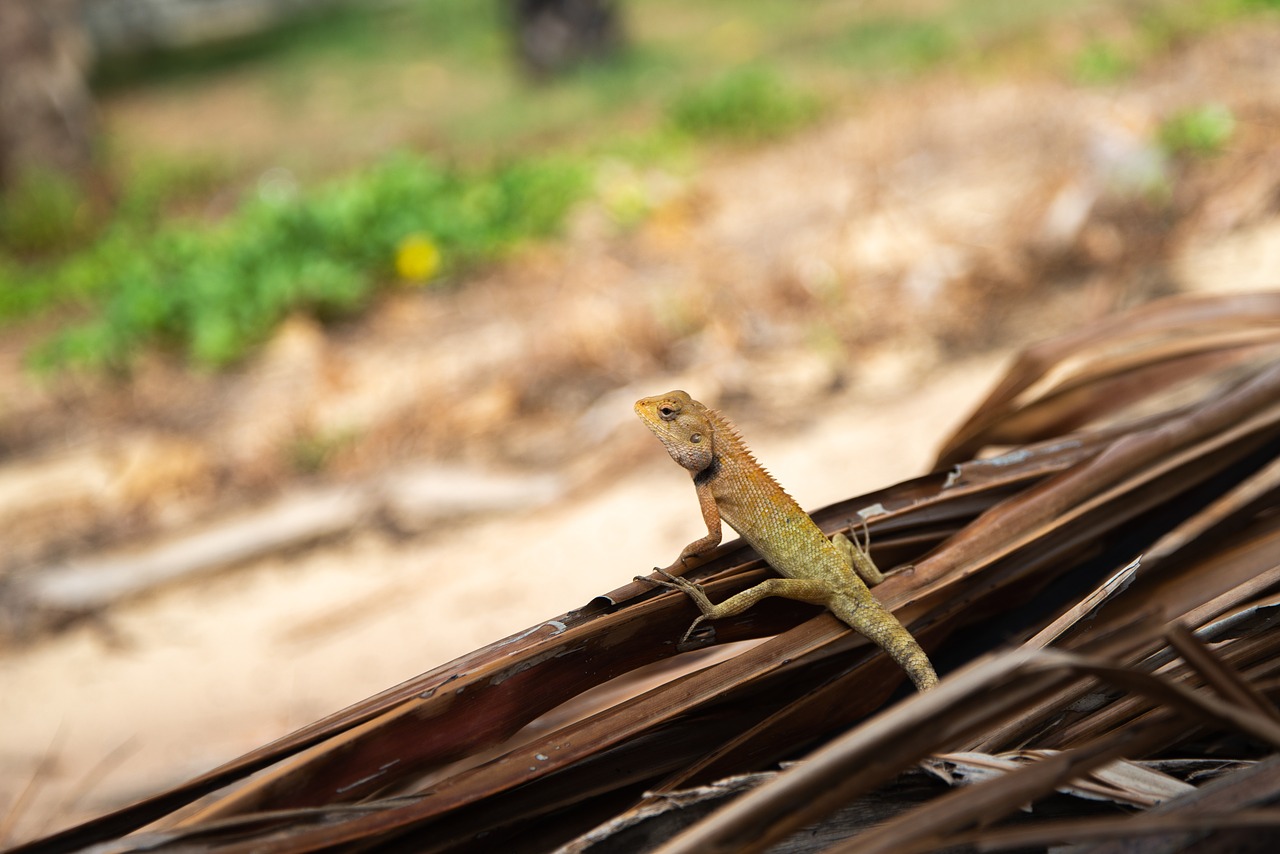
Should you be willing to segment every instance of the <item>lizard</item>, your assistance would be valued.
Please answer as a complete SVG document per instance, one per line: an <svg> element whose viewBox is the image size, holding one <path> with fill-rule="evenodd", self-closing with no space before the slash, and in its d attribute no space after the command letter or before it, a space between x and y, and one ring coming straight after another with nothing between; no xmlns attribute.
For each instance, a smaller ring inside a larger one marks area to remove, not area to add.
<svg viewBox="0 0 1280 854"><path fill-rule="evenodd" d="M863 547L838 534L834 543L751 454L737 429L722 414L701 404L682 390L637 400L634 411L663 444L673 460L691 473L708 534L688 544L669 568L654 568L665 580L641 577L637 580L685 592L702 612L682 638L686 641L701 622L737 615L766 597L775 596L821 605L886 651L922 692L938 682L929 658L906 628L871 593L867 583L875 584L883 577ZM737 531L782 578L770 578L717 604L712 603L701 586L680 576L690 560L722 542L721 519Z"/></svg>

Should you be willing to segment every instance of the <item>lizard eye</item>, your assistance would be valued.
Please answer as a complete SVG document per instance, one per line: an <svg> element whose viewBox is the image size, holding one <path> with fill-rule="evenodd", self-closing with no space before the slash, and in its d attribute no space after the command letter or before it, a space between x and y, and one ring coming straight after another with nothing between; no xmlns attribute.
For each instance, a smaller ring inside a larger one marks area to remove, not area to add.
<svg viewBox="0 0 1280 854"><path fill-rule="evenodd" d="M674 420L679 411L678 408L665 404L658 408L658 412L661 418L667 421Z"/></svg>

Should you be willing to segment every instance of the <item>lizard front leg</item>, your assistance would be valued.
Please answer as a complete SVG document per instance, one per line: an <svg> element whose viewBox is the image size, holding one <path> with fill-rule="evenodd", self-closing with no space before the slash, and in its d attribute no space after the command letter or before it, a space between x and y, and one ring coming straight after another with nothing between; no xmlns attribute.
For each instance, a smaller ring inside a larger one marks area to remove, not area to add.
<svg viewBox="0 0 1280 854"><path fill-rule="evenodd" d="M668 575L682 574L687 567L686 561L716 547L722 541L722 531L721 520L712 490L708 483L698 483L695 478L695 486L702 514L708 533L703 537L688 544L682 551L674 563L664 569L654 568Z"/></svg>

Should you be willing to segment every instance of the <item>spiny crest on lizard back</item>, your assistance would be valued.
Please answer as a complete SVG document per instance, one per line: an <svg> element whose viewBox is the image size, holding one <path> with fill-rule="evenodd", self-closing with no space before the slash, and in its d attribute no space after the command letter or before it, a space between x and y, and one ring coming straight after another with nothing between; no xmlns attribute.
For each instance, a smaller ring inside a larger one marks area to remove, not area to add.
<svg viewBox="0 0 1280 854"><path fill-rule="evenodd" d="M777 481L772 476L759 462L747 446L739 430L717 410L705 409L715 428L717 442L721 442L729 447L722 448L720 452L731 455L747 462L760 472L765 478L776 485Z"/></svg>
<svg viewBox="0 0 1280 854"><path fill-rule="evenodd" d="M726 457L749 464L771 483L777 483L749 450L737 428L716 410L709 409L682 390L676 390L666 394L642 399L635 404L635 411L662 443L674 460L683 467L695 474L710 466L715 456Z"/></svg>

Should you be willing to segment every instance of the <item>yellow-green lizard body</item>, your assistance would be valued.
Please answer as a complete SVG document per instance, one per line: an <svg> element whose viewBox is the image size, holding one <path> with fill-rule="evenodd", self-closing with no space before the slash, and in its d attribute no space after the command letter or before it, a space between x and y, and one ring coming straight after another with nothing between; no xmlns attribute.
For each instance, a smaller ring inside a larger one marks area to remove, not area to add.
<svg viewBox="0 0 1280 854"><path fill-rule="evenodd" d="M845 538L829 541L808 515L756 461L733 426L724 417L678 390L659 396L642 399L635 404L636 413L663 443L671 457L692 474L708 534L686 546L674 564L661 572L670 580L658 583L687 592L702 612L690 631L702 621L737 615L769 595L824 605L840 619L881 647L902 667L920 691L932 687L938 680L927 656L909 632L874 597L855 569L874 584L882 577L866 553ZM721 540L721 518L735 529L782 577L768 580L713 605L700 586L670 573L683 570L685 560L715 547Z"/></svg>

